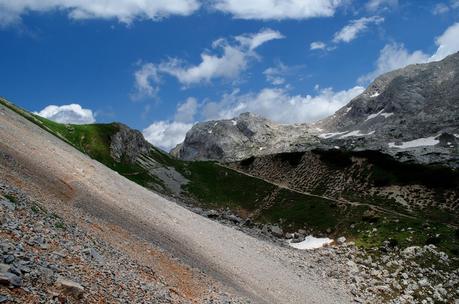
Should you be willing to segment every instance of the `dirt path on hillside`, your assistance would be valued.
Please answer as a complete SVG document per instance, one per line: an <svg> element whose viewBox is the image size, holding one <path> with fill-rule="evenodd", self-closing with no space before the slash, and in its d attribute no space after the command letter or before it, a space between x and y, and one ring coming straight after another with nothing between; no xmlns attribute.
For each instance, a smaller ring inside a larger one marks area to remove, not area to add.
<svg viewBox="0 0 459 304"><path fill-rule="evenodd" d="M25 188L40 190L40 194L52 208L70 218L74 209L74 220L78 222L77 214L87 214L101 220L102 234L108 234L119 229L127 233L123 238L129 242L129 235L153 244L171 256L178 259L177 265L185 264L203 271L217 281L256 302L265 303L350 303L351 299L347 289L320 275L317 269L313 272L306 267L296 267L289 260L291 249L281 247L256 239L230 227L225 226L195 214L141 187L95 161L10 110L0 106L0 151L12 158L18 164L14 170L22 170L24 176L28 176ZM203 280L196 279L196 284L205 284ZM117 237L106 237L114 243ZM186 279L193 280L191 275ZM172 265L169 271L174 271Z"/></svg>
<svg viewBox="0 0 459 304"><path fill-rule="evenodd" d="M319 195L294 189L291 188L283 184L254 175L251 174L231 166L221 165L228 169L233 170L240 173L274 185L280 188L286 189L290 191L309 196L314 197L325 199L340 204L355 206L366 206L379 212L384 213L390 214L398 216L412 219L416 219L416 217L412 216L392 210L381 207L373 204L357 202L346 200L342 198L334 198L332 197Z"/></svg>

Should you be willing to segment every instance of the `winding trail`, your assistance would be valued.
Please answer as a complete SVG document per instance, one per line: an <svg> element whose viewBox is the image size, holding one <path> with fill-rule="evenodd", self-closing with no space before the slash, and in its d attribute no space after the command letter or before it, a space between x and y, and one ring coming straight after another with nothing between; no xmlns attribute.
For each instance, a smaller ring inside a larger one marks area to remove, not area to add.
<svg viewBox="0 0 459 304"><path fill-rule="evenodd" d="M283 184L254 175L251 174L230 166L220 165L226 168L240 173L263 181L274 185L280 188L286 189L290 191L309 196L314 197L320 198L335 202L339 204L345 204L353 206L366 206L377 211L390 214L412 219L416 219L415 216L408 215L404 213L397 212L397 211L384 208L383 207L368 203L355 202L343 199L339 199L327 196L319 195L290 188Z"/></svg>
<svg viewBox="0 0 459 304"><path fill-rule="evenodd" d="M312 271L307 267L295 267L289 260L289 249L256 239L237 230L202 217L130 181L89 157L10 110L0 105L0 150L5 156L3 162L17 162L19 168L28 174L29 178L27 182L41 185L43 191L61 193L62 200L55 200L55 208L74 208L75 213L84 212L129 232L132 236L152 243L187 265L198 268L222 284L257 303L351 303L351 297L344 285L332 283L330 279L322 277L317 270Z"/></svg>

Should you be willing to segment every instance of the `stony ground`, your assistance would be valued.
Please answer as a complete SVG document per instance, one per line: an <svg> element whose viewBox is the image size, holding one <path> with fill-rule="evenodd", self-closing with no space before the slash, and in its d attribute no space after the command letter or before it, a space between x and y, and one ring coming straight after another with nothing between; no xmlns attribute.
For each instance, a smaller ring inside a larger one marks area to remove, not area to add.
<svg viewBox="0 0 459 304"><path fill-rule="evenodd" d="M168 285L165 279L156 272L155 265L143 265L125 253L106 242L65 221L54 213L46 210L40 203L29 198L18 189L0 184L0 294L0 303L173 303L190 303L195 302L181 294L178 290ZM217 291L210 285L206 295L198 301L204 303L248 303L250 302Z"/></svg>
<svg viewBox="0 0 459 304"><path fill-rule="evenodd" d="M373 251L362 251L349 242L341 241L339 245L312 251L299 251L285 246L284 234L273 227L256 227L235 219L233 215L209 211L201 212L205 217L189 211L123 178L19 117L0 109L0 251L0 303L71 303L76 302L99 303L243 303L252 302L275 303L457 303L459 298L458 261L448 257L433 246L399 249L388 244ZM303 233L292 237L305 237ZM218 223L207 218L217 219Z"/></svg>
<svg viewBox="0 0 459 304"><path fill-rule="evenodd" d="M333 245L315 250L300 251L289 248L288 260L300 269L307 269L318 273L325 279L342 282L349 286L355 303L452 303L459 304L459 259L449 256L445 253L438 250L434 245L414 246L401 249L387 241L381 248L366 249L357 248L354 243L342 237L337 239ZM283 233L279 227L271 225L255 225L249 224L228 210L204 210L200 208L189 206L194 212L208 217L258 238L275 243L288 249L287 241L294 238L296 242L302 241L308 233L304 230L296 233Z"/></svg>

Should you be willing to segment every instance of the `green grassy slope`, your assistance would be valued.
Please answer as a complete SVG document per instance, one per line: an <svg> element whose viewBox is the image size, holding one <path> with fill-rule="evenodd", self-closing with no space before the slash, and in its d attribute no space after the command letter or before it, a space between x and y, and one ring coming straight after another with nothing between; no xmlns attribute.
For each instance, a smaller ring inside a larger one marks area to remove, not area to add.
<svg viewBox="0 0 459 304"><path fill-rule="evenodd" d="M189 201L198 206L210 209L228 208L243 217L250 217L254 222L265 223L278 223L287 231L295 231L300 228L306 228L316 233L323 233L327 231L336 236L344 235L364 247L376 247L389 240L402 246L421 245L432 242L450 253L459 254L458 232L454 228L440 223L428 222L429 230L425 229L425 219L410 219L400 216L372 211L368 206L338 206L334 201L289 190L219 165L213 162L189 162L178 160L152 146L149 157L166 168L173 168L190 181L182 189L182 199ZM110 156L110 139L119 129L118 123L104 124L76 125L60 124L29 113L0 98L0 103L16 112L72 145L79 150L135 182L150 189L168 194L160 177L153 175L135 163L117 162ZM440 238L435 236L441 234ZM368 217L369 212L372 216Z"/></svg>

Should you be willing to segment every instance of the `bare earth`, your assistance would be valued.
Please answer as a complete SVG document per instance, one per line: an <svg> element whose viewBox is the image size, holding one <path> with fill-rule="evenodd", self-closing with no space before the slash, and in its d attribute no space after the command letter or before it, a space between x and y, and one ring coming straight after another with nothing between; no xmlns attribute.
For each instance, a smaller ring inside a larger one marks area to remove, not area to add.
<svg viewBox="0 0 459 304"><path fill-rule="evenodd" d="M318 271L308 267L299 267L292 259L292 249L281 247L249 236L237 230L202 217L135 184L90 158L6 108L0 105L0 152L9 157L0 160L1 179L19 187L67 220L73 222L81 228L125 251L134 258L147 264L154 264L162 277L182 295L195 302L200 302L205 293L211 288L217 288L258 303L352 303L347 287L324 277ZM302 258L306 266L309 260ZM91 218L92 222L81 219Z"/></svg>

